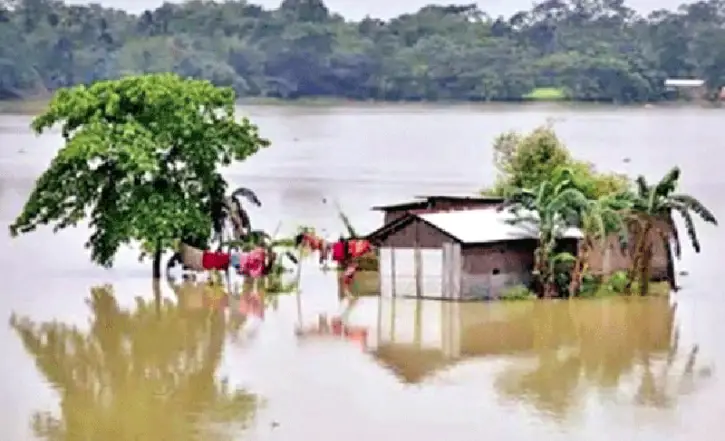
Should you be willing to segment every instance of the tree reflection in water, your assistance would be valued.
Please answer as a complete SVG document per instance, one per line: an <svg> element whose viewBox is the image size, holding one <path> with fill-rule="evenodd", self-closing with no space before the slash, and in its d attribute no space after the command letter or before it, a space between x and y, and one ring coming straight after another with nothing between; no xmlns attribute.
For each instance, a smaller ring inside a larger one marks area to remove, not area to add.
<svg viewBox="0 0 725 441"><path fill-rule="evenodd" d="M609 302L569 302L569 305L537 303L535 313L527 314L534 337L533 347L536 355L534 365L527 368L515 367L508 369L497 381L497 387L504 396L515 401L532 403L537 409L557 418L564 418L594 389L613 398L629 395L637 405L665 408L672 406L677 396L694 390L697 346L681 351L679 336L674 323L676 305L670 305L667 299L615 299ZM517 360L516 365L525 364Z"/></svg>
<svg viewBox="0 0 725 441"><path fill-rule="evenodd" d="M56 322L38 324L27 318L11 317L11 326L17 331L27 351L34 357L38 369L60 394L60 419L48 413L37 413L32 420L33 428L39 438L50 440L158 441L211 440L231 439L234 431L241 430L254 416L257 404L256 397L242 391L232 391L225 381L217 381L215 374L222 355L227 321L223 309L197 308L184 308L168 300L155 304L137 298L135 310L126 310L119 307L111 287L105 286L92 289L88 304L93 315L89 332Z"/></svg>

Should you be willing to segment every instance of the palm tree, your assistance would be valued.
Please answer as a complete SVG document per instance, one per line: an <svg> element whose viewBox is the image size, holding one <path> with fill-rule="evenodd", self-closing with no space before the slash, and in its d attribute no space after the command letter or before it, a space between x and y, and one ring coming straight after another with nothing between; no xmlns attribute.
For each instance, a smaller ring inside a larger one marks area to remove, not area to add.
<svg viewBox="0 0 725 441"><path fill-rule="evenodd" d="M675 193L679 184L681 172L678 167L674 167L656 185L649 185L643 176L639 176L636 181L637 187L633 199L633 205L629 213L630 223L635 232L636 242L632 263L630 268L626 292L630 293L634 281L639 280L640 295L645 296L648 292L654 241L652 235L658 235L668 248L672 243L675 257L680 258L681 254L680 234L673 218L673 212L677 212L683 219L688 237L695 251L699 253L701 248L692 214L699 216L705 222L714 225L718 224L714 215L698 200L690 195Z"/></svg>
<svg viewBox="0 0 725 441"><path fill-rule="evenodd" d="M556 291L555 268L561 261L564 256L555 254L557 242L566 230L577 223L581 212L587 205L588 201L584 195L574 184L571 169L561 169L555 173L551 180L542 182L536 189L519 189L510 194L501 210L510 208L515 216L513 223L527 223L535 226L538 231L538 246L535 252L534 274L537 280L538 289L544 297L552 297Z"/></svg>
<svg viewBox="0 0 725 441"><path fill-rule="evenodd" d="M575 264L573 269L569 291L570 296L575 296L581 288L583 275L587 273L587 264L589 257L597 242L601 243L601 249L606 251L606 245L609 238L612 234L617 234L620 240L620 246L626 247L628 240L628 231L623 216L623 211L631 207L631 201L626 194L611 194L587 201L580 215L579 226L585 236L580 242Z"/></svg>
<svg viewBox="0 0 725 441"><path fill-rule="evenodd" d="M36 413L32 423L38 438L56 441L79 439L153 440L164 439L184 440L207 439L225 439L214 429L215 423L246 424L253 417L257 402L255 397L242 391L231 391L224 382L218 382L215 376L222 354L227 323L223 312L210 312L206 310L187 311L169 301L162 305L160 315L150 303L138 299L134 311L120 309L110 287L94 288L88 302L93 318L89 332L56 322L38 324L27 318L12 317L10 323L21 339L26 351L34 358L38 369L60 394L60 418L46 413Z"/></svg>

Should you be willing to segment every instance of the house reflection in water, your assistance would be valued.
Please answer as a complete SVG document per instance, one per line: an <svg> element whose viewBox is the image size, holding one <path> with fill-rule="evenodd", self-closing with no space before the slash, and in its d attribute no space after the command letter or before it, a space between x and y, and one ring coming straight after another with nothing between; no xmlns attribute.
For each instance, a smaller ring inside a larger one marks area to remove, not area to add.
<svg viewBox="0 0 725 441"><path fill-rule="evenodd" d="M573 401L574 389L585 384L596 389L618 387L634 375L640 386L636 393L638 402L661 406L666 405L674 389L659 383L652 372L664 372L669 379L671 367L679 375L692 373L696 348L678 353L678 338L674 320L676 307L668 298L625 299L619 298L583 301L466 303L382 298L379 307L377 341L372 354L380 364L392 370L404 383L422 383L430 376L467 359L503 358L512 364L501 377L491 379L503 395L516 400L524 397L540 408L563 412Z"/></svg>
<svg viewBox="0 0 725 441"><path fill-rule="evenodd" d="M381 299L381 319L379 323L379 339L374 355L381 363L391 369L405 382L416 383L423 381L427 376L467 358L515 354L531 352L536 342L534 328L531 323L541 306L556 305L551 303L515 302L475 303L441 302L410 299Z"/></svg>

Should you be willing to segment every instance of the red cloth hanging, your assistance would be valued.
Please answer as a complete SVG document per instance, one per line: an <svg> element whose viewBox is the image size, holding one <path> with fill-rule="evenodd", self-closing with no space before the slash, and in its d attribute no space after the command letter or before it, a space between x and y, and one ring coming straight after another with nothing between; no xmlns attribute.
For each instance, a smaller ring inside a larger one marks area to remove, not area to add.
<svg viewBox="0 0 725 441"><path fill-rule="evenodd" d="M230 254L222 252L217 252L205 251L202 256L202 267L206 270L225 270L229 267L230 263Z"/></svg>
<svg viewBox="0 0 725 441"><path fill-rule="evenodd" d="M350 255L354 258L361 257L373 250L371 244L368 240L358 239L352 239L348 241L348 246Z"/></svg>
<svg viewBox="0 0 725 441"><path fill-rule="evenodd" d="M340 263L344 261L346 256L345 255L345 243L343 240L339 240L331 245L331 257L334 262Z"/></svg>
<svg viewBox="0 0 725 441"><path fill-rule="evenodd" d="M331 245L332 260L339 263L344 262L348 257L353 259L361 257L373 250L370 241L359 239L341 239ZM347 248L347 255L345 249L345 248Z"/></svg>

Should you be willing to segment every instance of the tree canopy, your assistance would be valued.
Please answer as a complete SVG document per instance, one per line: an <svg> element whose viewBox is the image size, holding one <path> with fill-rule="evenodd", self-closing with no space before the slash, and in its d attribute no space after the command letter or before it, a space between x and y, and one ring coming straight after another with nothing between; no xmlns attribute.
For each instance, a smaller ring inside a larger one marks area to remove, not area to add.
<svg viewBox="0 0 725 441"><path fill-rule="evenodd" d="M248 120L237 121L234 110L235 96L233 89L215 87L208 81L183 79L173 73L142 76L131 76L58 91L46 111L33 121L33 128L39 133L57 125L61 127L65 143L46 171L40 176L21 213L10 228L12 235L30 232L40 225L53 224L56 231L83 222L89 217L93 232L86 245L91 249L93 261L110 267L120 246L139 242L144 253L154 253L154 276L159 276L161 251L174 248L177 240L192 237L209 239L212 231L212 210L225 202L227 185L220 172L221 167L246 158L269 144Z"/></svg>
<svg viewBox="0 0 725 441"><path fill-rule="evenodd" d="M14 42L0 46L0 98L24 97L63 87L131 74L169 72L210 80L216 85L233 87L241 96L293 98L306 97L341 97L353 99L403 100L520 100L538 89L555 89L574 100L633 101L656 101L670 98L663 81L667 78L702 78L713 94L725 84L725 0L710 0L687 4L674 11L660 10L642 17L620 0L546 0L509 17L491 17L474 5L430 6L386 21L373 18L353 22L331 12L321 0L286 0L274 11L244 1L218 2L193 1L182 4L169 4L135 15L94 5L68 5L56 0L0 0L0 40Z"/></svg>
<svg viewBox="0 0 725 441"><path fill-rule="evenodd" d="M484 190L485 194L496 196L507 196L512 192L522 189L532 189L549 182L563 171L567 171L567 179L571 180L575 187L591 200L628 190L631 183L626 175L597 171L593 164L574 158L569 150L556 133L552 125L543 125L528 133L512 131L501 134L493 142L493 158L494 166L498 174L494 186Z"/></svg>

